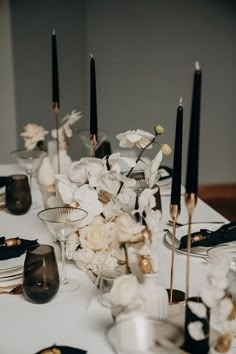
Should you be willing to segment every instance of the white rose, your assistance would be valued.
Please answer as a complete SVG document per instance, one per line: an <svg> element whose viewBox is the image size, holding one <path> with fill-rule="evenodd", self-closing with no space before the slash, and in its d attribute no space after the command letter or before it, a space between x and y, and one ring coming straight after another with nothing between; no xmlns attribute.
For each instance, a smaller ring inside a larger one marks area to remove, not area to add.
<svg viewBox="0 0 236 354"><path fill-rule="evenodd" d="M24 128L24 133L23 131L20 135L24 138L25 146L25 148L28 150L32 150L36 146L39 141L43 141L48 133L43 127L36 124L34 124L28 123Z"/></svg>
<svg viewBox="0 0 236 354"><path fill-rule="evenodd" d="M84 249L79 249L79 250L73 253L73 259L78 267L82 270L85 271L89 269L89 265L92 261L95 255L95 252L92 250L88 248L82 248Z"/></svg>
<svg viewBox="0 0 236 354"><path fill-rule="evenodd" d="M102 251L98 252L96 252L94 257L92 261L89 265L89 269L95 274L98 274L101 270L104 271L112 271L116 269L118 265L118 262L116 258L114 257L109 253Z"/></svg>
<svg viewBox="0 0 236 354"><path fill-rule="evenodd" d="M114 280L113 286L110 293L111 302L116 306L130 307L134 307L141 303L141 288L139 283L136 277L132 274L127 274L129 275L124 275L119 277Z"/></svg>
<svg viewBox="0 0 236 354"><path fill-rule="evenodd" d="M89 225L85 227L80 230L80 238L81 246L84 248L89 248L95 251L105 250L108 249L109 243L109 236L104 226L102 225L98 225L94 224L96 225Z"/></svg>

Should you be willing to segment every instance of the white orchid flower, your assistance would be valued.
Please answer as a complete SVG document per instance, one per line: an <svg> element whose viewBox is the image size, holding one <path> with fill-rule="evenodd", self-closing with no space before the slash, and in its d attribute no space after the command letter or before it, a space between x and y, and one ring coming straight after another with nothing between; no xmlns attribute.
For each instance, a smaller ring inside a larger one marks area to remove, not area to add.
<svg viewBox="0 0 236 354"><path fill-rule="evenodd" d="M148 208L152 209L155 207L156 203L155 194L158 190L159 187L157 187L153 189L147 188L143 190L138 199L138 203L139 207L137 210L135 210L132 212L133 214L138 212L141 216L142 215L144 210L148 207Z"/></svg>
<svg viewBox="0 0 236 354"><path fill-rule="evenodd" d="M116 202L112 200L111 201L104 205L103 208L103 214L106 220L107 221L111 220L120 215L123 214L122 206L121 206L119 202Z"/></svg>
<svg viewBox="0 0 236 354"><path fill-rule="evenodd" d="M72 164L69 171L69 176L70 180L79 184L80 185L82 185L88 182L90 178L97 177L104 169L103 161L101 159L95 158L82 158L78 161L73 163ZM94 182L92 178L93 184Z"/></svg>
<svg viewBox="0 0 236 354"><path fill-rule="evenodd" d="M56 175L55 177L56 179L57 189L64 203L67 204L72 205L72 204L74 201L74 194L78 187L69 180L67 176L63 175Z"/></svg>
<svg viewBox="0 0 236 354"><path fill-rule="evenodd" d="M118 153L111 154L108 159L108 162L110 166L110 170L113 170L119 173L121 172L120 163L124 162L129 168L135 167L136 163L134 159L128 157L122 156L121 157L121 153L118 152Z"/></svg>
<svg viewBox="0 0 236 354"><path fill-rule="evenodd" d="M147 164L144 169L145 178L148 182L149 188L152 188L154 185L157 178L158 170L160 166L163 156L161 149L156 155L154 159L150 162L148 163L147 161Z"/></svg>
<svg viewBox="0 0 236 354"><path fill-rule="evenodd" d="M116 137L120 142L119 145L120 147L129 148L136 146L140 148L145 148L155 137L154 135L146 131L138 129L139 130L129 130L123 133L118 134ZM148 149L152 148L152 145L151 145L147 147Z"/></svg>
<svg viewBox="0 0 236 354"><path fill-rule="evenodd" d="M88 217L89 217L90 221L97 215L101 214L103 210L103 206L101 202L98 199L98 195L96 190L88 185L89 184L85 184L77 189L74 194L74 201L79 204L80 207L88 212L88 216L86 217L86 222L88 221ZM85 222L83 222L84 226Z"/></svg>

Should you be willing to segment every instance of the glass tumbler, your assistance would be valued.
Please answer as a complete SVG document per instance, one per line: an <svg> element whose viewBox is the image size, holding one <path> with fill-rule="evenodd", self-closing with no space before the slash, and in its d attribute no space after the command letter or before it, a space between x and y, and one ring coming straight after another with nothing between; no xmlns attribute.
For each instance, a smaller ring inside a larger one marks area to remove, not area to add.
<svg viewBox="0 0 236 354"><path fill-rule="evenodd" d="M113 286L114 280L122 275L123 274L119 271L106 271L102 272L100 280L100 289L99 302L103 307L108 308L112 308L117 307L113 305L110 298L110 292Z"/></svg>
<svg viewBox="0 0 236 354"><path fill-rule="evenodd" d="M59 288L59 275L57 263L53 247L45 244L41 244L32 247L28 249L25 260L24 264L23 279L23 291L26 299L34 303L41 304L49 302L56 294Z"/></svg>
<svg viewBox="0 0 236 354"><path fill-rule="evenodd" d="M24 214L30 209L32 202L31 193L28 178L26 175L22 174L16 174L8 176L6 186L6 207L12 214L19 215Z"/></svg>

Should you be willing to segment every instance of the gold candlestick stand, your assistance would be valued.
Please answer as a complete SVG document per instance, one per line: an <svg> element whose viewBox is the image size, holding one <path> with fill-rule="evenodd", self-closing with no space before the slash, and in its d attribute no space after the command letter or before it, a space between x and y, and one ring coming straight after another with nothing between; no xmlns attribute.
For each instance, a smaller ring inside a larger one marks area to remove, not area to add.
<svg viewBox="0 0 236 354"><path fill-rule="evenodd" d="M92 157L95 157L97 143L97 139L96 134L91 134L90 136L90 140L92 148Z"/></svg>
<svg viewBox="0 0 236 354"><path fill-rule="evenodd" d="M53 103L53 111L55 114L55 119L56 135L57 152L57 169L59 175L60 173L60 165L59 148L59 119L58 115L59 111L59 104L57 103Z"/></svg>
<svg viewBox="0 0 236 354"><path fill-rule="evenodd" d="M176 229L176 224L178 217L180 213L180 206L176 204L177 205L170 205L170 213L172 220L173 225L172 236L172 245L171 266L170 287L170 289L166 289L169 295L169 301L170 305L172 304L176 304L184 301L185 297L185 293L181 291L176 289L173 289L174 281L174 274L175 268L174 270L175 264L174 265L175 258L174 260L175 254L175 249Z"/></svg>
<svg viewBox="0 0 236 354"><path fill-rule="evenodd" d="M186 271L186 283L185 300L189 299L188 298L189 292L189 285L190 265L190 261L191 241L191 229L192 217L193 211L196 205L197 201L197 195L194 193L186 193L185 196L185 202L188 213L188 227L187 246L187 252Z"/></svg>

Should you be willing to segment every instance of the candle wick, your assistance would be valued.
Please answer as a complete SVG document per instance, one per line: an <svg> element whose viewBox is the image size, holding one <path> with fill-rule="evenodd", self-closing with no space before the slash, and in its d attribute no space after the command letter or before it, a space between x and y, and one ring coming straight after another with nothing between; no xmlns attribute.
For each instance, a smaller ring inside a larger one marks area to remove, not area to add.
<svg viewBox="0 0 236 354"><path fill-rule="evenodd" d="M198 71L200 71L200 65L198 61L196 61L195 64L195 69Z"/></svg>
<svg viewBox="0 0 236 354"><path fill-rule="evenodd" d="M91 52L90 54L90 58L93 58L93 54Z"/></svg>
<svg viewBox="0 0 236 354"><path fill-rule="evenodd" d="M183 97L181 97L179 103L182 107L182 105Z"/></svg>
<svg viewBox="0 0 236 354"><path fill-rule="evenodd" d="M52 34L53 35L57 34L56 33L55 29L53 29Z"/></svg>

